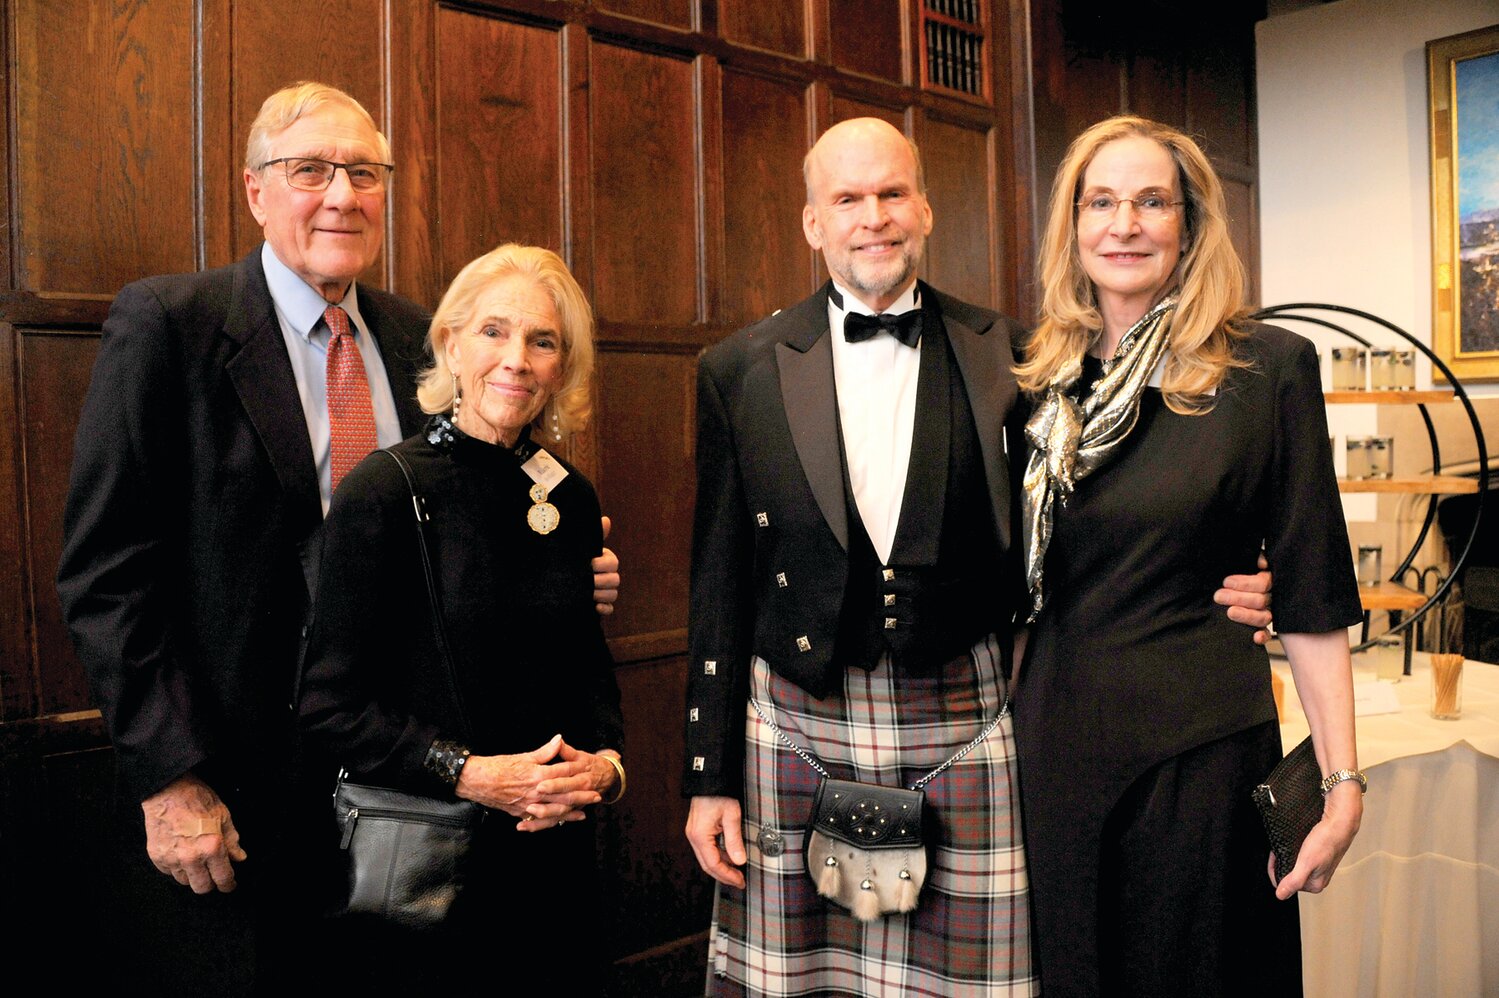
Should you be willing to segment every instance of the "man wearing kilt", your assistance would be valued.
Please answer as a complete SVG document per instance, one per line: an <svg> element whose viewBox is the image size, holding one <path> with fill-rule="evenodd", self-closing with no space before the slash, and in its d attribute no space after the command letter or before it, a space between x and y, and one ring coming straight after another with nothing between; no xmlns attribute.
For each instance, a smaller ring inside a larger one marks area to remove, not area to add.
<svg viewBox="0 0 1499 998"><path fill-rule="evenodd" d="M728 338L702 355L699 378L685 790L692 800L686 833L701 867L719 882L708 955L708 990L716 995L1030 995L1040 990L1030 954L1028 892L1008 702L1013 613L1022 603L1022 577L1011 543L1013 516L1009 453L1020 454L1023 419L1011 370L1023 331L1016 321L947 296L915 278L933 221L918 151L899 131L879 119L854 119L829 128L804 160L803 231L832 276L815 295ZM806 829L820 777L777 734L770 721L836 778L906 788L973 743L969 752L926 784L928 870L914 910L864 921L820 896L805 866ZM1268 575L1228 578L1217 596L1239 621L1266 626Z"/></svg>
<svg viewBox="0 0 1499 998"><path fill-rule="evenodd" d="M1008 716L964 758L927 785L929 872L913 911L864 922L819 896L804 864L804 833L819 778L749 707L750 699L837 778L907 787L974 739L1004 708L1018 572L1010 560L1012 512L1005 429L1018 392L1010 370L1021 327L1012 320L944 295L915 279L932 222L916 146L883 120L858 118L830 128L805 158L804 233L833 278L810 299L739 332L705 353L700 366L687 732L688 837L703 869L720 882L711 938L708 984L712 993L893 995L1032 994L1038 988L1031 961L1026 877Z"/></svg>

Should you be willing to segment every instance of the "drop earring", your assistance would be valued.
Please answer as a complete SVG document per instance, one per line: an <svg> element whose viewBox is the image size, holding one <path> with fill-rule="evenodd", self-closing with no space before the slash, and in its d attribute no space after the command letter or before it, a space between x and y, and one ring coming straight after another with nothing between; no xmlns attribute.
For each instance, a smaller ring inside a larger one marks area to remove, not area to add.
<svg viewBox="0 0 1499 998"><path fill-rule="evenodd" d="M558 416L554 405L551 410L551 414L550 418L554 442L560 442L562 438Z"/></svg>
<svg viewBox="0 0 1499 998"><path fill-rule="evenodd" d="M460 387L457 372L452 372L452 409L451 420L456 425L459 414L461 399Z"/></svg>

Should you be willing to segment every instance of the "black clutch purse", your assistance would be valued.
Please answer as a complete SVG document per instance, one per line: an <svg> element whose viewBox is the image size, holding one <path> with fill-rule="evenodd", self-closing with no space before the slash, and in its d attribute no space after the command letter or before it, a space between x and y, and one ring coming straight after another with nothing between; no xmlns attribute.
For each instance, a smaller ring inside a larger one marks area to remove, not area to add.
<svg viewBox="0 0 1499 998"><path fill-rule="evenodd" d="M1294 867L1299 850L1310 831L1323 816L1324 798L1321 788L1322 778L1311 740L1310 735L1287 754L1263 782L1252 791L1252 798L1260 813L1275 859L1276 881L1284 878Z"/></svg>

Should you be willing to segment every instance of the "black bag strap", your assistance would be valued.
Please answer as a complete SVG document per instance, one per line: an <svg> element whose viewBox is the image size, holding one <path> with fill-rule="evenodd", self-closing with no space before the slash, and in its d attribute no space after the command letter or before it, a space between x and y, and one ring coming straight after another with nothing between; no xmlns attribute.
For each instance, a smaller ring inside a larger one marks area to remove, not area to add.
<svg viewBox="0 0 1499 998"><path fill-rule="evenodd" d="M414 473L405 458L393 449L380 450L396 462L406 480L411 496L421 561L428 594L434 633L444 662L453 700L457 709L463 739L468 742L472 737L472 731L447 637L444 616L438 594L426 537L426 524L430 519L425 507L425 501L418 490Z"/></svg>

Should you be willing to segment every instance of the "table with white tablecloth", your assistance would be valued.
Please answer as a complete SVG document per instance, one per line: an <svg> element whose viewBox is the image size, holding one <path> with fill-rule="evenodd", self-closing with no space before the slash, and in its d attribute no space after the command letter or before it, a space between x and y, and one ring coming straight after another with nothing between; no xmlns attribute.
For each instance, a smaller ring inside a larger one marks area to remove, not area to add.
<svg viewBox="0 0 1499 998"><path fill-rule="evenodd" d="M1359 761L1369 780L1361 829L1325 893L1300 895L1306 994L1312 998L1427 995L1456 996L1499 995L1499 666L1465 662L1462 684L1462 718L1453 721L1430 718L1430 668L1428 655L1414 656L1412 675L1393 685L1401 710L1357 719ZM1288 750L1307 735L1307 726L1284 663L1274 667L1287 680L1281 739ZM1374 683L1374 672L1355 657L1356 684Z"/></svg>

